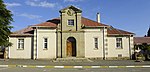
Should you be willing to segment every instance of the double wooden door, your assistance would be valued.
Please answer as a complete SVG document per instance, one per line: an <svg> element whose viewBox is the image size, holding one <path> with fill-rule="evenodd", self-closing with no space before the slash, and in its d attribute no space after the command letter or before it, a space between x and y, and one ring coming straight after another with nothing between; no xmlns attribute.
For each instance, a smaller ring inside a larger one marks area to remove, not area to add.
<svg viewBox="0 0 150 72"><path fill-rule="evenodd" d="M67 57L76 57L76 43L75 39L70 38L70 39L67 40Z"/></svg>

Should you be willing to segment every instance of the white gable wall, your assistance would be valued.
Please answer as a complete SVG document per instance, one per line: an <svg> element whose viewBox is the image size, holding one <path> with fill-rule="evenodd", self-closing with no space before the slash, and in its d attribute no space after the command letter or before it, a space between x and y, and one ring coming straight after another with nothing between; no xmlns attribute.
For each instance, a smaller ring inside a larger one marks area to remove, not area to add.
<svg viewBox="0 0 150 72"><path fill-rule="evenodd" d="M9 48L9 58L18 59L31 59L31 54L32 42L31 44L32 37L10 37L9 41L14 44L10 47ZM18 39L24 39L24 49L18 49Z"/></svg>
<svg viewBox="0 0 150 72"><path fill-rule="evenodd" d="M85 31L85 57L90 58L92 58L97 57L95 58L99 57L102 57L103 55L103 33L102 29L87 29L83 30ZM94 42L94 38L98 38L98 49L96 49L94 45L95 45Z"/></svg>
<svg viewBox="0 0 150 72"><path fill-rule="evenodd" d="M56 32L55 34L56 30L57 29L38 29L37 32L37 59L45 59L56 58ZM48 48L46 49L44 49L44 38L48 38Z"/></svg>
<svg viewBox="0 0 150 72"><path fill-rule="evenodd" d="M130 57L129 54L129 37L107 37L108 39L108 55L105 57L118 57L119 53L120 55L121 53L122 57ZM122 48L120 48L120 49L116 47L116 38L122 38Z"/></svg>

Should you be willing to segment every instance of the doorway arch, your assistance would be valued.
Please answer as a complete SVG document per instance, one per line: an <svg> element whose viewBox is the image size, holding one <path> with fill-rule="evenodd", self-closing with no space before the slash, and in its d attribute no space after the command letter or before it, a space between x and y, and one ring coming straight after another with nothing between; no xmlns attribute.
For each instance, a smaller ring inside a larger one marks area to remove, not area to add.
<svg viewBox="0 0 150 72"><path fill-rule="evenodd" d="M66 44L67 42L66 46L67 44L66 52L67 50L67 57L76 57L76 39L74 37L70 37L68 38Z"/></svg>

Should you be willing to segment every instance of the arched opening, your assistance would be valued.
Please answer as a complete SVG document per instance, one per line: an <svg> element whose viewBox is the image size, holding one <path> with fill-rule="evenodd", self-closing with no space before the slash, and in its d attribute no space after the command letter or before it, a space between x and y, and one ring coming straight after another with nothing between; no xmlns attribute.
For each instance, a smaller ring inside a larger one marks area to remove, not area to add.
<svg viewBox="0 0 150 72"><path fill-rule="evenodd" d="M73 37L69 37L67 40L67 49L66 47L67 51L66 49L67 53L67 57L76 57L76 39Z"/></svg>

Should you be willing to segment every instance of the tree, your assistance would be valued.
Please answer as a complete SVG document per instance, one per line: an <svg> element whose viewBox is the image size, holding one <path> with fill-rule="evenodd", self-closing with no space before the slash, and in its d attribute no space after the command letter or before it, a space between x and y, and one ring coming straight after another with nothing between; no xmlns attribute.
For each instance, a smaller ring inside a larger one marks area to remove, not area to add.
<svg viewBox="0 0 150 72"><path fill-rule="evenodd" d="M146 60L150 60L150 45L146 44L148 43L144 43L140 45L135 45L135 49L140 48L138 49L142 49L141 50L140 54L141 52L145 57Z"/></svg>
<svg viewBox="0 0 150 72"><path fill-rule="evenodd" d="M149 29L147 33L147 37L150 37L150 26Z"/></svg>
<svg viewBox="0 0 150 72"><path fill-rule="evenodd" d="M6 6L2 0L0 0L0 46L2 46L7 47L11 45L11 43L9 41L9 36L11 33L10 29L13 27L11 26L10 25L13 20L12 16L11 11L6 8Z"/></svg>

